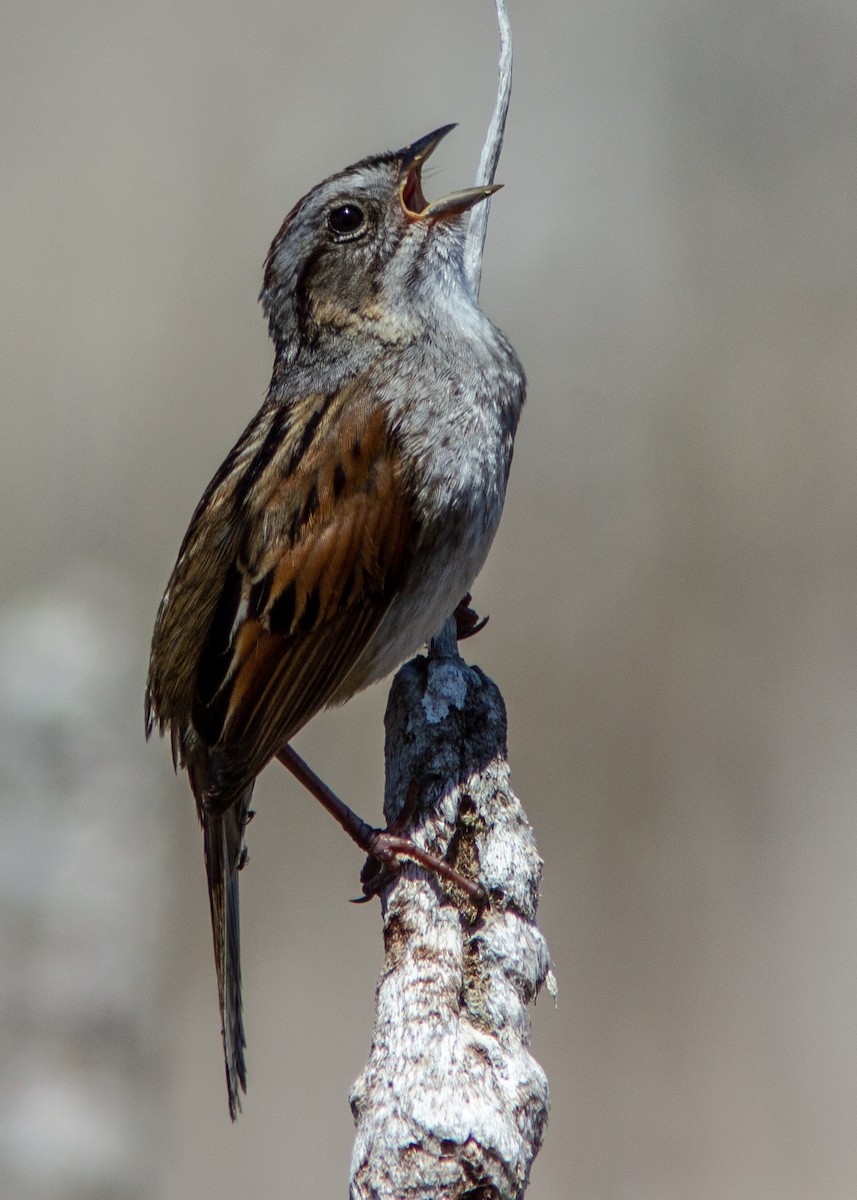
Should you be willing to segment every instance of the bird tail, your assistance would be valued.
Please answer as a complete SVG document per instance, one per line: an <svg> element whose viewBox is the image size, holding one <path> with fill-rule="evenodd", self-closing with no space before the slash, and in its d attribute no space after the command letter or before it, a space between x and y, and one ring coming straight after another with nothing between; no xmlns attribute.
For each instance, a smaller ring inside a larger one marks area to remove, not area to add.
<svg viewBox="0 0 857 1200"><path fill-rule="evenodd" d="M239 871L244 864L243 837L252 789L252 785L225 811L213 813L200 806L210 906L230 1116L233 1121L241 1110L240 1091L246 1092L245 1040L242 1009L239 914Z"/></svg>

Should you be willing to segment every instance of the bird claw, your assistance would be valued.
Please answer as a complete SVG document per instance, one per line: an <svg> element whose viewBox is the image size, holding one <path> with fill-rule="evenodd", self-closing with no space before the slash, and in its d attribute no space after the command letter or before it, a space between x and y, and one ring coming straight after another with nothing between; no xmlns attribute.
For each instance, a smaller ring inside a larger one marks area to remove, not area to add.
<svg viewBox="0 0 857 1200"><path fill-rule="evenodd" d="M462 599L454 611L453 616L456 623L457 640L461 641L473 636L482 630L487 624L489 619L487 615L481 619L474 609L469 606L472 598L469 592Z"/></svg>
<svg viewBox="0 0 857 1200"><path fill-rule="evenodd" d="M414 814L421 790L430 776L423 775L412 780L400 812L386 829L375 829L363 821L328 788L289 745L285 743L277 757L337 820L356 843L369 856L360 876L365 898L378 894L401 868L402 860L413 860L459 889L481 910L488 902L488 895L482 887L440 859L417 846L411 839L403 834Z"/></svg>
<svg viewBox="0 0 857 1200"><path fill-rule="evenodd" d="M367 849L369 856L360 874L364 895L368 899L382 891L400 871L403 860L412 860L465 893L480 909L488 903L488 895L480 885L462 874L442 860L417 846L411 838L402 836L395 831L395 823L388 829L374 831L374 835Z"/></svg>

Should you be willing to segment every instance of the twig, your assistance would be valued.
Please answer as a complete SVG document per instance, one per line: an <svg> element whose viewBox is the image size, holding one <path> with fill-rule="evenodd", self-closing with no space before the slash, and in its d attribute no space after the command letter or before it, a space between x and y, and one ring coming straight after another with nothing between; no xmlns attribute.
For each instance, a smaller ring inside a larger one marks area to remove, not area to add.
<svg viewBox="0 0 857 1200"><path fill-rule="evenodd" d="M512 40L511 29L505 0L495 0L495 4L500 35L499 77L497 98L479 163L475 186L487 186L493 184L503 142L506 120L510 101L512 81ZM481 280L483 255L491 200L476 205L471 214L465 250L465 263L467 274L472 284L474 293L478 296Z"/></svg>

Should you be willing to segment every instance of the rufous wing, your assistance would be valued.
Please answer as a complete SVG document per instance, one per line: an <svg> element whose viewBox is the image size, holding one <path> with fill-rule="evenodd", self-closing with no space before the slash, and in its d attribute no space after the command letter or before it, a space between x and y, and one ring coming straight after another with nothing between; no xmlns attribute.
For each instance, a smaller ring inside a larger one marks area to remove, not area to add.
<svg viewBox="0 0 857 1200"><path fill-rule="evenodd" d="M220 544L226 550L206 598L210 615L196 652L189 703L193 739L208 748L209 778L201 802L212 813L229 805L291 736L330 700L346 681L390 604L407 563L413 520L401 458L381 406L361 401L361 380L333 394L307 397L288 411L288 424L279 429L270 419L257 435L255 454L234 452L235 468L213 481L208 510L204 498L194 520L202 543L208 524L219 531ZM210 572L214 554L196 542L192 523L168 594L171 604L181 604L180 591L200 591L193 569L194 561Z"/></svg>

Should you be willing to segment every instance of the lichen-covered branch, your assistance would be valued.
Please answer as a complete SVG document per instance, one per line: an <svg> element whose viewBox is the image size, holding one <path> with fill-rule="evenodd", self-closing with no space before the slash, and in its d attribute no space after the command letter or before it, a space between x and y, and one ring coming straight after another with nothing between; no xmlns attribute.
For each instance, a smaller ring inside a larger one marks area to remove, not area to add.
<svg viewBox="0 0 857 1200"><path fill-rule="evenodd" d="M386 817L403 821L405 834L483 884L491 901L481 913L468 898L409 862L381 894L386 960L377 990L375 1024L369 1063L352 1090L351 1102L357 1128L350 1195L355 1200L519 1200L524 1195L532 1163L542 1140L549 1107L546 1075L529 1053L530 1023L527 1007L549 976L548 950L535 922L542 865L528 820L510 787L506 748L506 719L502 697L491 680L463 662L448 631L428 657L411 660L395 677L386 715Z"/></svg>

